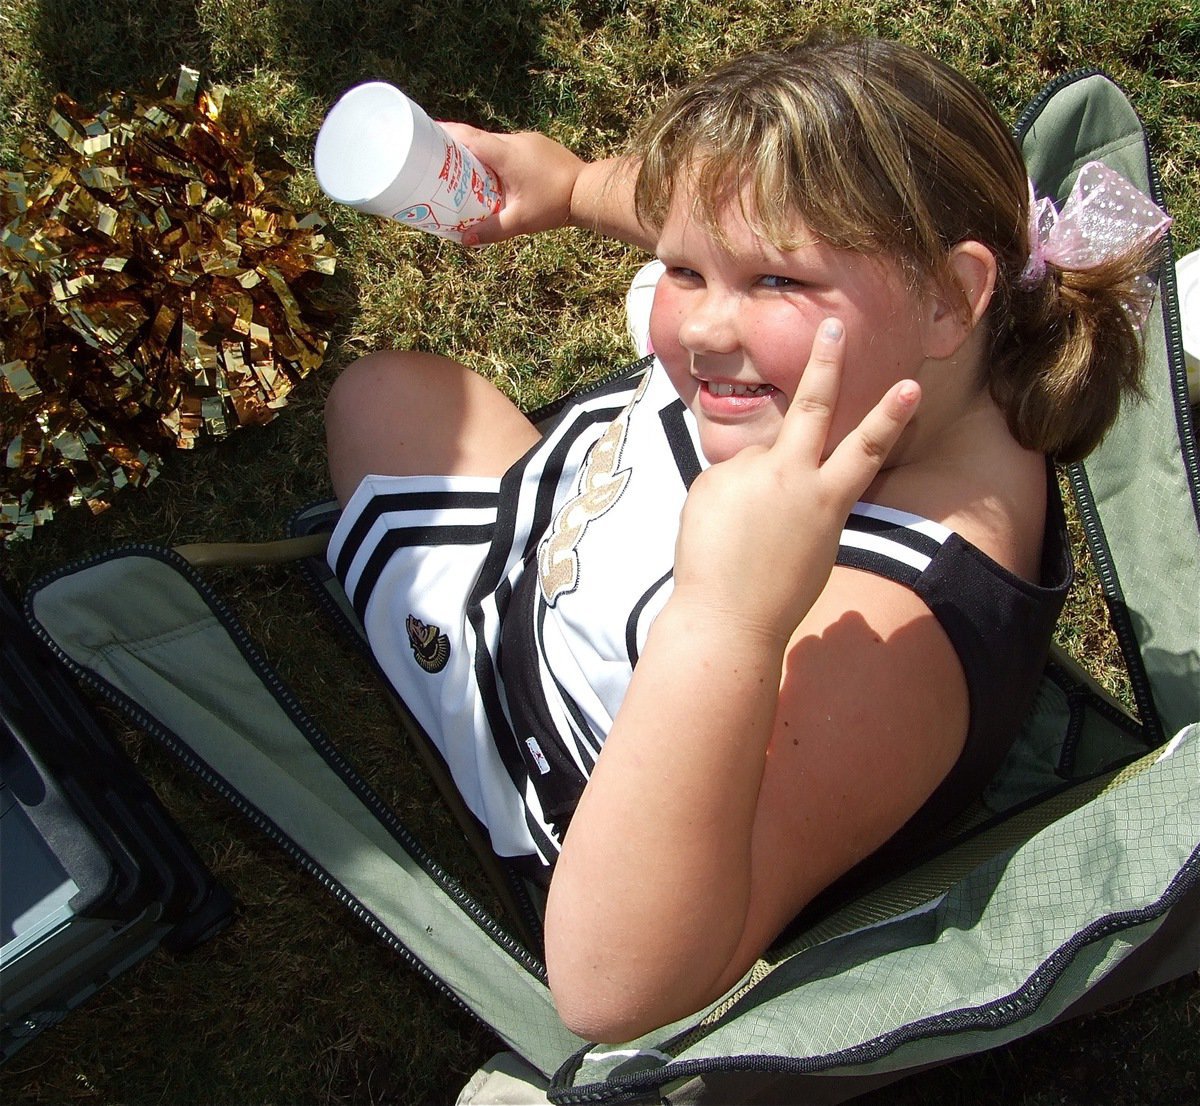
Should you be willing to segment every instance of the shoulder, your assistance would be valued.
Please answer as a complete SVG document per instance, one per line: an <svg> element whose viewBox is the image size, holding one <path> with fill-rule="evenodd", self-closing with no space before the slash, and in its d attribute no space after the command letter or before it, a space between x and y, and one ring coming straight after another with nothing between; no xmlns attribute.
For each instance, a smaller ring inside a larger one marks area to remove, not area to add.
<svg viewBox="0 0 1200 1106"><path fill-rule="evenodd" d="M827 587L791 640L783 668L776 719L756 815L756 856L767 858L755 902L762 933L787 923L815 894L886 842L922 805L957 761L965 742L969 717L967 686L957 654L930 610L909 588L881 576L841 566L833 570Z"/></svg>
<svg viewBox="0 0 1200 1106"><path fill-rule="evenodd" d="M929 721L921 715L937 714L937 730L953 731L946 743L959 746L967 723L965 682L954 648L925 602L910 587L883 576L847 567L835 567L825 589L791 639L783 671L780 700L785 715L801 714L820 698L828 717L807 720L817 728L834 722L826 705L832 703L847 715L863 721L878 720L889 733L897 733L916 718L914 729L929 732ZM881 728L865 737L862 727L853 727L858 739L877 742ZM807 695L814 686L821 690L818 698Z"/></svg>
<svg viewBox="0 0 1200 1106"><path fill-rule="evenodd" d="M925 600L897 573L885 574L839 565L791 641L783 669L777 714L756 822L762 857L769 857L755 901L763 932L786 922L818 892L890 839L924 804L962 756L970 723L968 677L955 645ZM931 466L890 472L867 494L872 503L917 518L912 550L920 551L920 521L957 534L1008 571L1036 582L1047 515L1047 471L1045 458L1000 440L998 448L982 451L980 464Z"/></svg>

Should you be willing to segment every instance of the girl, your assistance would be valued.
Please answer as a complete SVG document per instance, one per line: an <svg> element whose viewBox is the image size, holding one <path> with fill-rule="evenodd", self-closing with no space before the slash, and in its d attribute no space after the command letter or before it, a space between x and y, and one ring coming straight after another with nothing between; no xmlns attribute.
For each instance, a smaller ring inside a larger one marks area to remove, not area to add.
<svg viewBox="0 0 1200 1106"><path fill-rule="evenodd" d="M327 413L331 475L345 509L329 552L386 674L437 745L497 852L549 882L545 955L553 994L567 1026L590 1040L622 1041L698 1009L730 989L806 902L861 861L894 862L976 796L1003 756L1030 703L1071 574L1059 502L1046 458L1077 458L1099 440L1136 376L1138 333L1127 308L1149 253L1132 244L1080 269L1047 261L1029 226L1030 184L1011 135L972 84L933 59L899 45L867 40L751 55L698 82L655 115L630 156L587 165L547 138L452 128L504 181L506 206L473 234L472 245L572 222L651 248L664 264L649 323L655 357L645 372L579 397L544 437L483 377L428 353L376 353L352 365L333 387Z"/></svg>

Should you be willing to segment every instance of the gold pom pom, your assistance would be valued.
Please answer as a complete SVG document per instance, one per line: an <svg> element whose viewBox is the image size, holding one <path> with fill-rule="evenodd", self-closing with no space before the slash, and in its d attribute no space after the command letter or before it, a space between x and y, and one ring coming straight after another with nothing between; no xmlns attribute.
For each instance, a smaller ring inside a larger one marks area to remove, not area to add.
<svg viewBox="0 0 1200 1106"><path fill-rule="evenodd" d="M0 498L0 537L28 536L59 507L84 503L98 513L123 485L145 485L158 473L163 452L223 437L238 426L265 424L273 419L298 381L323 362L331 314L319 304L320 285L334 270L334 252L317 214L297 216L281 196L280 186L294 170L281 159L251 153L247 118L223 110L223 89L202 90L197 72L187 68L154 99L116 93L93 115L60 93L47 123L66 146L55 158L43 158L26 145L24 172L0 174L0 439L7 452Z"/></svg>

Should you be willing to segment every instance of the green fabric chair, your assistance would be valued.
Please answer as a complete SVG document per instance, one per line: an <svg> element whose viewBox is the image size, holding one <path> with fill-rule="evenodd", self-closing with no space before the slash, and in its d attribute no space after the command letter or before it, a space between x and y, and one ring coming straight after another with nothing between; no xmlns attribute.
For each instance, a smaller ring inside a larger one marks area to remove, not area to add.
<svg viewBox="0 0 1200 1106"><path fill-rule="evenodd" d="M976 810L956 824L922 864L802 919L720 1003L620 1048L595 1047L570 1035L555 1015L538 952L536 908L491 858L512 918L491 918L427 854L308 718L222 601L181 554L139 546L68 568L30 591L30 622L79 676L126 709L267 833L420 971L490 1026L512 1051L494 1077L475 1080L474 1101L637 1102L837 1102L920 1069L998 1045L1200 967L1200 471L1187 396L1173 268L1161 271L1160 298L1144 331L1148 355L1147 398L1127 407L1099 450L1068 473L1129 670L1137 717L1106 695L1075 660L1056 652L1023 733ZM1077 73L1048 88L1022 117L1017 129L1040 192L1064 197L1080 165L1099 157L1162 202L1140 123L1120 89L1100 73ZM311 554L322 539L309 536L285 543L268 555ZM198 562L214 551L188 550Z"/></svg>

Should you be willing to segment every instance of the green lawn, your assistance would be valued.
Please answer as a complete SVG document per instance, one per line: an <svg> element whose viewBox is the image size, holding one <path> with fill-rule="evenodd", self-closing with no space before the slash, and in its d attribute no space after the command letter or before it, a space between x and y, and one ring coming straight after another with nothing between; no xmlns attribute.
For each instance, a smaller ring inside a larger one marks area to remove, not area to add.
<svg viewBox="0 0 1200 1106"><path fill-rule="evenodd" d="M56 141L44 125L51 95L60 90L89 105L111 90L143 91L184 64L199 68L253 115L258 142L283 154L297 169L288 194L297 208L325 214L339 255L331 296L339 312L327 358L269 427L239 431L215 445L166 457L161 475L145 489L121 492L108 512L63 511L27 542L4 549L0 573L18 588L58 564L120 543L273 538L296 507L328 494L321 435L322 398L341 365L373 347L402 345L446 352L486 372L524 405L533 406L628 360L622 313L623 290L642 259L636 251L571 230L474 252L328 205L311 174L311 146L323 113L341 90L365 78L391 79L435 115L502 129L543 129L586 155L609 154L662 91L734 52L832 24L867 30L926 47L978 80L1010 121L1047 80L1081 66L1101 66L1126 87L1153 137L1180 255L1200 246L1200 22L1195 0L877 0L855 6L823 0L494 0L338 2L331 0L4 0L0 17L0 169L18 169L23 139L47 149ZM147 777L241 906L235 926L185 958L154 955L0 1068L0 1100L15 1103L415 1103L451 1101L471 1071L499 1046L487 1032L428 986L155 746L114 720ZM927 1074L871 1098L871 1103L1147 1104L1192 1100L1200 1090L1200 993L1193 978L1029 1041ZM332 635L286 568L218 574L217 584L244 616L308 706L405 820L474 881L456 834L402 748L363 664ZM1061 635L1119 695L1122 689L1091 579L1084 578Z"/></svg>

